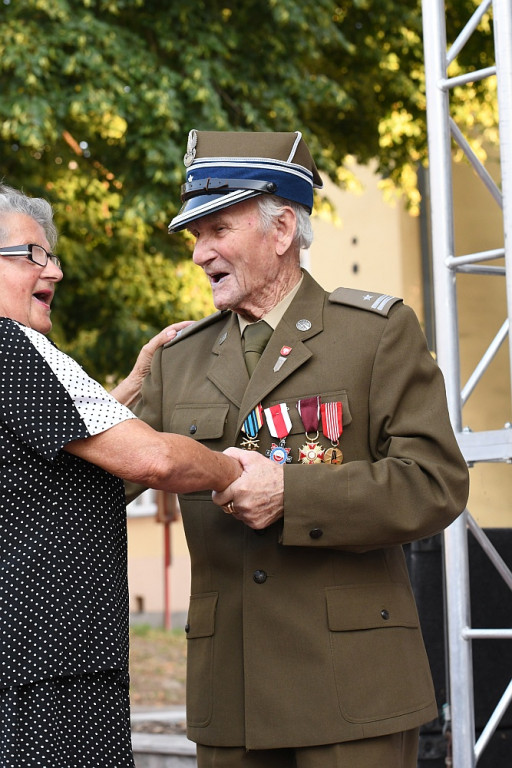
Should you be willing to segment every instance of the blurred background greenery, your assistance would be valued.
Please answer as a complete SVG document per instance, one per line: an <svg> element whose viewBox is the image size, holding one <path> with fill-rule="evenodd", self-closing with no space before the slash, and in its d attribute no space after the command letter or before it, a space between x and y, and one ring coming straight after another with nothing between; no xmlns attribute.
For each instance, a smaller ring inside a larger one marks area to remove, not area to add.
<svg viewBox="0 0 512 768"><path fill-rule="evenodd" d="M183 4L160 0L3 0L0 6L0 178L30 195L43 195L53 203L60 235L58 250L66 275L54 303L54 340L103 382L114 382L128 371L140 346L169 321L202 316L213 310L206 281L190 259L191 244L186 234L168 236L166 226L179 207L179 188L184 179L183 155L189 130L302 130L320 169L341 186L350 186L353 176L346 163L349 157L364 165L372 160L392 191L404 196L413 211L418 204L416 169L426 161L425 98L420 0L342 0L188 0ZM494 142L496 98L488 84L478 84L460 93L458 123L482 155L484 143ZM477 34L461 53L452 69L493 64L492 29L485 14ZM448 31L459 29L475 11L475 0L449 0L446 5Z"/></svg>

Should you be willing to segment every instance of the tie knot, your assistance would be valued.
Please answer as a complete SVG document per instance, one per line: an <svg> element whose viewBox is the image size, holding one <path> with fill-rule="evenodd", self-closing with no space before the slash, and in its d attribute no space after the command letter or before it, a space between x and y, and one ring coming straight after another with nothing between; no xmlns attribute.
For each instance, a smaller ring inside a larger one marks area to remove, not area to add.
<svg viewBox="0 0 512 768"><path fill-rule="evenodd" d="M244 340L244 353L249 374L251 375L269 339L273 332L272 328L264 321L260 321L246 326L243 336Z"/></svg>
<svg viewBox="0 0 512 768"><path fill-rule="evenodd" d="M246 326L244 333L244 348L245 352L249 351L262 353L272 333L272 328L264 321L260 321Z"/></svg>

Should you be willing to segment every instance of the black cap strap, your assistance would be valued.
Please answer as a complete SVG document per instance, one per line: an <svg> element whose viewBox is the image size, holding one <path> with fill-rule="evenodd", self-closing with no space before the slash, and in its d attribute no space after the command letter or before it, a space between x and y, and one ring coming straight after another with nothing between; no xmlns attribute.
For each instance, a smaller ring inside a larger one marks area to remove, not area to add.
<svg viewBox="0 0 512 768"><path fill-rule="evenodd" d="M277 189L277 185L273 182L250 179L223 179L209 178L199 180L185 183L181 187L181 198L182 202L194 197L202 195L214 194L216 195L230 192L235 190L244 189L253 190L262 193L274 194Z"/></svg>

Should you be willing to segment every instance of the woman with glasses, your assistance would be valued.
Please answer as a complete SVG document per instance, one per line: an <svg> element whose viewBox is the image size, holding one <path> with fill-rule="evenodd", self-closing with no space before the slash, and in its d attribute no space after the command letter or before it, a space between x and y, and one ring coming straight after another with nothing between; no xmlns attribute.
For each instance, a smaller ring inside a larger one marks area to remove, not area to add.
<svg viewBox="0 0 512 768"><path fill-rule="evenodd" d="M130 738L128 675L128 602L126 558L125 502L122 478L167 491L222 490L242 472L237 461L211 451L189 438L155 432L143 423L46 338L51 329L51 305L56 287L63 277L60 261L52 252L57 239L51 207L45 200L29 197L0 184L0 575L0 767L5 768L126 768L134 766ZM161 335L143 351L133 372L114 394L125 403L136 397L152 351L167 337Z"/></svg>

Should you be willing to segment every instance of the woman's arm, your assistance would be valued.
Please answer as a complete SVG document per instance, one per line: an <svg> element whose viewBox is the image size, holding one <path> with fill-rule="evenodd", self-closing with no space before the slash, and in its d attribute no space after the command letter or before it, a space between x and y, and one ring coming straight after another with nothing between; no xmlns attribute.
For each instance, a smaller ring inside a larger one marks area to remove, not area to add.
<svg viewBox="0 0 512 768"><path fill-rule="evenodd" d="M241 475L242 468L238 461L221 453L212 451L191 438L175 434L157 432L140 420L133 418L124 421L96 435L68 443L63 449L96 465L121 478L159 490L184 493L205 490L223 490Z"/></svg>

